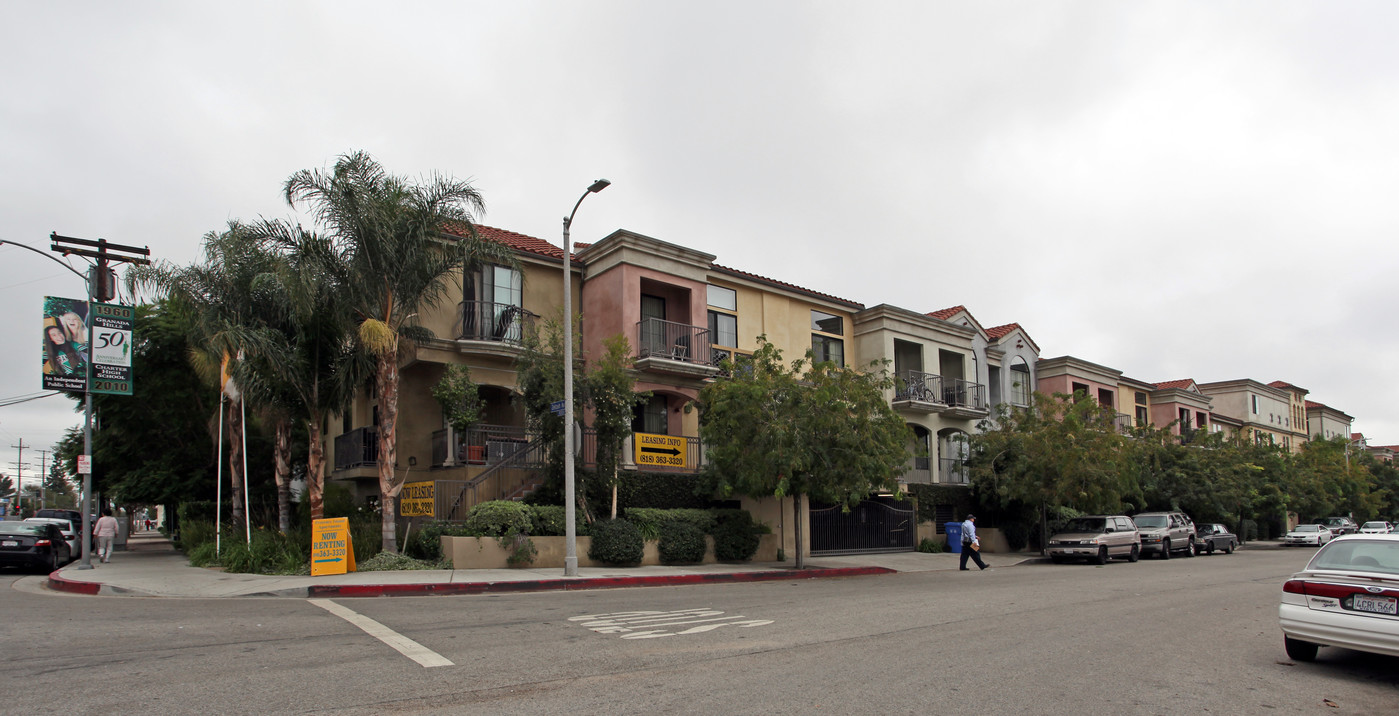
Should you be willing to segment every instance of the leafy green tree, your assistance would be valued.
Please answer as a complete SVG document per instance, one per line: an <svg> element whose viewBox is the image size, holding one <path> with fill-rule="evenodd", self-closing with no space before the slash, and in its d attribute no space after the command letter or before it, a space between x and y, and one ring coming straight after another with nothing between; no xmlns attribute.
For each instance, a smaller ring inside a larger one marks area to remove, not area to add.
<svg viewBox="0 0 1399 716"><path fill-rule="evenodd" d="M349 280L343 287L356 319L359 343L377 358L375 377L380 411L378 464L383 551L397 553L394 500L404 481L395 476L400 362L410 354L415 344L433 339L432 332L418 322L419 317L439 304L446 295L452 277L464 266L487 260L513 265L515 259L503 245L481 240L473 227L473 215L484 211L484 201L476 189L467 182L434 175L423 185L390 175L368 154L358 152L341 156L331 171L303 170L291 175L284 187L285 198L293 208L309 207L331 245L327 263L344 267ZM450 226L461 237L448 239L443 232Z"/></svg>
<svg viewBox="0 0 1399 716"><path fill-rule="evenodd" d="M7 474L0 474L0 498L12 498L16 492L15 483L12 477Z"/></svg>
<svg viewBox="0 0 1399 716"><path fill-rule="evenodd" d="M189 369L189 336L199 331L194 309L169 299L136 307L132 361L133 395L93 394L94 409L101 420L101 429L93 432L93 488L123 504L164 504L170 507L179 502L214 498L215 454L209 423L217 393ZM82 427L73 427L55 447L54 460L66 474L77 474L77 458L83 449ZM81 396L73 396L81 411Z"/></svg>
<svg viewBox="0 0 1399 716"><path fill-rule="evenodd" d="M1116 429L1114 412L1088 400L1076 400L1065 394L1044 395L1036 392L1028 409L1002 408L983 431L970 437L971 456L969 462L974 489L985 498L1005 507L1015 503L1039 506L1041 515L1041 546L1047 542L1046 512L1048 508L1070 508L1080 512L1121 513L1126 505L1144 504L1138 481L1126 466L1130 458L1124 437Z"/></svg>
<svg viewBox="0 0 1399 716"><path fill-rule="evenodd" d="M446 366L443 376L431 390L432 395L442 408L448 424L459 434L463 434L482 418L485 402L480 398L478 385L471 380L469 367L463 365L455 364Z"/></svg>
<svg viewBox="0 0 1399 716"><path fill-rule="evenodd" d="M624 335L618 334L604 340L603 354L589 364L583 380L597 442L596 457L598 477L612 492L610 517L616 519L617 505L618 471L626 438L633 433L634 408L649 398L650 392L636 393L631 346Z"/></svg>
<svg viewBox="0 0 1399 716"><path fill-rule="evenodd" d="M887 401L886 391L894 385L886 369L877 363L858 369L803 358L785 365L780 351L762 336L751 362L703 387L699 396L700 435L707 449L708 472L722 494L742 493L752 496L792 496L799 515L803 496L849 508L876 490L894 490L908 458L908 428ZM797 549L797 568L804 567L803 549ZM798 519L798 544L803 540Z"/></svg>

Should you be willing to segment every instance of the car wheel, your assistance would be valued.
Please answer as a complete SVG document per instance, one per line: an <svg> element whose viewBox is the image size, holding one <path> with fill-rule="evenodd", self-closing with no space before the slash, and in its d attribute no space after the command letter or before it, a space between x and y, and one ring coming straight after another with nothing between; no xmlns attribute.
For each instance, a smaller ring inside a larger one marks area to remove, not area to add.
<svg viewBox="0 0 1399 716"><path fill-rule="evenodd" d="M1232 542L1226 544L1223 550L1225 554L1231 554L1234 550L1234 546Z"/></svg>
<svg viewBox="0 0 1399 716"><path fill-rule="evenodd" d="M1187 548L1185 554L1186 557L1192 557L1196 556L1197 552L1197 547L1193 541L1187 544Z"/></svg>
<svg viewBox="0 0 1399 716"><path fill-rule="evenodd" d="M1160 553L1160 558L1164 560L1168 560L1172 557L1170 553L1171 549L1169 539L1162 542Z"/></svg>
<svg viewBox="0 0 1399 716"><path fill-rule="evenodd" d="M1097 564L1102 565L1106 564L1109 558L1107 546L1100 546L1096 561Z"/></svg>
<svg viewBox="0 0 1399 716"><path fill-rule="evenodd" d="M1207 543L1205 548L1206 554L1211 555L1215 552L1214 542L1210 541L1212 542Z"/></svg>
<svg viewBox="0 0 1399 716"><path fill-rule="evenodd" d="M1128 556L1128 562L1134 563L1138 561L1140 556L1139 549L1139 545L1132 545L1131 549Z"/></svg>
<svg viewBox="0 0 1399 716"><path fill-rule="evenodd" d="M1285 636L1284 640L1285 644L1285 650L1289 657L1296 661L1310 662L1314 660L1317 654L1319 645L1312 643L1298 640Z"/></svg>

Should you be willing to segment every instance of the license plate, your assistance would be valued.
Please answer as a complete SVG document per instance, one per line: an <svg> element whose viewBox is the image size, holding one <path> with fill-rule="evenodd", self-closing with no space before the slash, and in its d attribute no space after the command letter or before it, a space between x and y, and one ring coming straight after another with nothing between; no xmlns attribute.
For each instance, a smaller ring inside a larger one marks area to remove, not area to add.
<svg viewBox="0 0 1399 716"><path fill-rule="evenodd" d="M15 547L19 546L19 542L14 540L4 540L6 541L0 542L0 546L9 547Z"/></svg>
<svg viewBox="0 0 1399 716"><path fill-rule="evenodd" d="M1379 614L1395 615L1399 613L1399 601L1392 597L1375 597L1363 595L1355 595L1352 599L1352 608L1356 611L1360 611Z"/></svg>

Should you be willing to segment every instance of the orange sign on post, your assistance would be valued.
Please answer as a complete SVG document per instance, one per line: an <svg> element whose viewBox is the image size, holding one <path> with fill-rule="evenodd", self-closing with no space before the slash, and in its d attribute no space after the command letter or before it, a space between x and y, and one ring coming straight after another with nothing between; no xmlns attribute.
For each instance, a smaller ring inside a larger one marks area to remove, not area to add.
<svg viewBox="0 0 1399 716"><path fill-rule="evenodd" d="M353 547L348 524L348 518L314 519L312 533L312 557L311 572L312 576L339 574L356 571Z"/></svg>

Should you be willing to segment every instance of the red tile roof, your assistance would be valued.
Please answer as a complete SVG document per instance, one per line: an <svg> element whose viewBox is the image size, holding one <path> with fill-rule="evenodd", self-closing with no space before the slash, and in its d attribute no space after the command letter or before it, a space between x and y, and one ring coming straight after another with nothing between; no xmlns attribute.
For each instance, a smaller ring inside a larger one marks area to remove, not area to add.
<svg viewBox="0 0 1399 716"><path fill-rule="evenodd" d="M857 302L809 289L789 283L718 264L710 264L713 269L757 280L815 296L846 304L857 309L863 309L864 305Z"/></svg>
<svg viewBox="0 0 1399 716"><path fill-rule="evenodd" d="M1186 389L1194 382L1193 379L1183 379L1179 380L1168 381L1154 384L1158 390L1171 389Z"/></svg>
<svg viewBox="0 0 1399 716"><path fill-rule="evenodd" d="M1309 400L1305 400L1305 407L1309 409L1312 408L1327 408L1328 406L1320 403Z"/></svg>
<svg viewBox="0 0 1399 716"><path fill-rule="evenodd" d="M1281 389L1287 389L1305 392L1310 392L1305 389L1286 382L1281 380L1268 383L1268 386Z"/></svg>
<svg viewBox="0 0 1399 716"><path fill-rule="evenodd" d="M926 315L942 320L946 320L960 312L967 311L963 305L959 305L953 307L927 313Z"/></svg>
<svg viewBox="0 0 1399 716"><path fill-rule="evenodd" d="M1011 323L986 329L988 336L993 339L999 339L1013 331L1021 328L1018 323Z"/></svg>
<svg viewBox="0 0 1399 716"><path fill-rule="evenodd" d="M563 253L562 248L541 239L510 231L477 224L475 226L477 233L482 239L497 242L519 251L561 260ZM464 236L466 232L459 226L450 226L444 227L448 233L459 236ZM579 244L575 248L583 246Z"/></svg>

